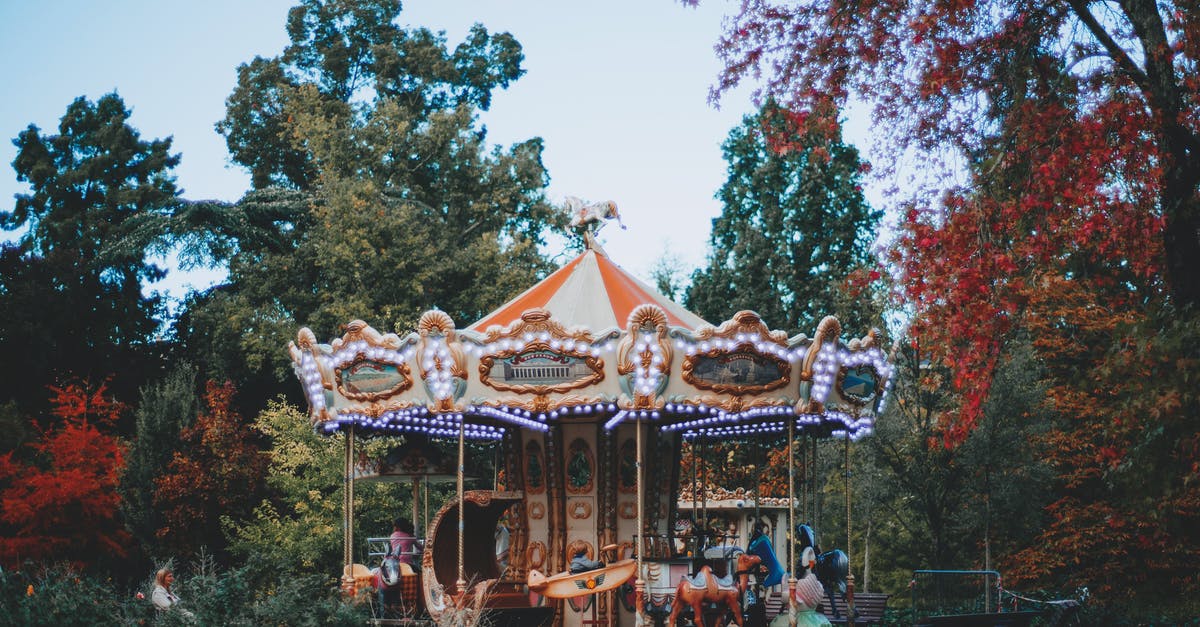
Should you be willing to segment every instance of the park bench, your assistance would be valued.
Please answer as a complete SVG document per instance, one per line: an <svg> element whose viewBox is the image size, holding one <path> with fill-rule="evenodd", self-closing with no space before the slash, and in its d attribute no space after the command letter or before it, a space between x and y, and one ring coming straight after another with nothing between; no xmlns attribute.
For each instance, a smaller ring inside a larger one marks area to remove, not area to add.
<svg viewBox="0 0 1200 627"><path fill-rule="evenodd" d="M871 593L863 592L854 594L854 603L857 614L854 625L868 625L881 623L887 602L891 595L884 593ZM845 600L838 595L833 595L839 616L835 618L833 609L826 603L821 604L821 612L834 624L847 624L848 611Z"/></svg>

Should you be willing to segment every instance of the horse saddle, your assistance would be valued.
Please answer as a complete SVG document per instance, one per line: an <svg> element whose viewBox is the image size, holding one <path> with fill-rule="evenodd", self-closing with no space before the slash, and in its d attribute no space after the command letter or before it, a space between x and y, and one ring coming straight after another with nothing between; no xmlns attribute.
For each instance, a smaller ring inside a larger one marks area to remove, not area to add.
<svg viewBox="0 0 1200 627"><path fill-rule="evenodd" d="M704 567L695 575L690 577L685 575L683 578L691 588L699 590L708 589L710 582L719 589L735 589L735 584L733 574L726 575L725 577L718 577L713 574L710 569Z"/></svg>

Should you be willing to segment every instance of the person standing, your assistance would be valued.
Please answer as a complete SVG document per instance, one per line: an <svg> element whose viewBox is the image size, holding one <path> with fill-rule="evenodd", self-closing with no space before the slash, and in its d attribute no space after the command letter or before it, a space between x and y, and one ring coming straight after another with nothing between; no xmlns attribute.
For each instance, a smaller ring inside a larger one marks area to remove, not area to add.
<svg viewBox="0 0 1200 627"><path fill-rule="evenodd" d="M169 609L180 602L179 597L169 590L174 580L173 572L167 568L162 568L156 572L155 579L155 585L152 594L151 600L156 609L164 611Z"/></svg>

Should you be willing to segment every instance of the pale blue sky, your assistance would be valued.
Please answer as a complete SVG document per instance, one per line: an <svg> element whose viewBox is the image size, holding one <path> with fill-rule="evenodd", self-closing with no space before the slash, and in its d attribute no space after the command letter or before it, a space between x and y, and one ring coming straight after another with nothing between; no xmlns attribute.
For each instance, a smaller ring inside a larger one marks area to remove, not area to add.
<svg viewBox="0 0 1200 627"><path fill-rule="evenodd" d="M550 198L558 203L564 195L617 202L628 231L608 226L600 237L610 257L644 278L665 245L684 260L688 271L703 261L711 220L721 209L713 196L726 177L719 145L751 106L747 89L726 96L719 111L708 104L706 96L720 66L713 52L723 14L734 7L726 1L711 0L692 10L672 0L613 0L598 3L567 0L412 0L405 2L401 22L445 31L451 46L459 43L471 24L481 22L492 32L509 31L524 45L526 76L495 95L492 110L482 116L491 142L505 145L539 135L545 139L544 161L551 175ZM31 122L51 134L69 102L82 94L92 100L116 89L133 112L131 123L147 138L174 136L174 150L183 156L175 174L186 198L236 200L248 187L248 175L229 162L223 140L212 127L224 115L224 101L236 82L236 66L258 55L275 56L285 46L284 17L293 0L122 0L118 1L52 0L22 2L0 1L0 45L4 51L0 79L8 93L0 101L1 202L10 207L13 194L23 190L10 166L16 152L10 141ZM162 287L205 283L207 275L185 276L177 272ZM865 133L852 123L846 137L861 145Z"/></svg>

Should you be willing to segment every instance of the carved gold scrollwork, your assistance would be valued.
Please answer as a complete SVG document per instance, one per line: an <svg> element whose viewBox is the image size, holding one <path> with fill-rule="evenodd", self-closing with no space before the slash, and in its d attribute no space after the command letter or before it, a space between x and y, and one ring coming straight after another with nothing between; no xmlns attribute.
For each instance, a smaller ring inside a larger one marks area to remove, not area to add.
<svg viewBox="0 0 1200 627"><path fill-rule="evenodd" d="M635 501L626 501L619 504L618 509L618 514L622 519L631 520L637 518L637 506Z"/></svg>
<svg viewBox="0 0 1200 627"><path fill-rule="evenodd" d="M568 561L575 556L581 549L585 551L588 559L590 560L595 558L594 546L591 543L581 539L576 539L568 544L566 550L566 557Z"/></svg>
<svg viewBox="0 0 1200 627"><path fill-rule="evenodd" d="M835 316L826 316L819 324L814 339L808 349L802 364L800 378L804 381L811 381L813 374L813 366L823 345L836 340L841 330L840 323Z"/></svg>
<svg viewBox="0 0 1200 627"><path fill-rule="evenodd" d="M571 518L578 520L585 520L591 518L593 510L592 506L588 501L580 499L576 499L568 502L567 511Z"/></svg>
<svg viewBox="0 0 1200 627"><path fill-rule="evenodd" d="M654 305L641 305L630 314L627 324L627 331L618 348L617 355L617 372L624 380L624 386L633 400L632 409L648 409L661 407L663 402L655 399L666 384L674 354L672 347L668 339L668 320L662 309ZM632 379L639 370L656 379L655 388L650 394L638 389ZM653 345L644 345L639 342L647 335L654 335ZM642 350L636 350L640 344Z"/></svg>
<svg viewBox="0 0 1200 627"><path fill-rule="evenodd" d="M455 403L464 390L467 376L465 353L457 340L454 322L449 315L442 311L432 310L423 314L418 324L418 334L421 339L419 363L425 363L428 356L432 361L432 367L423 367L421 377L436 403L435 409L439 411L449 411L462 410L462 404ZM454 381L444 397L438 398L429 379L436 373L447 371Z"/></svg>
<svg viewBox="0 0 1200 627"><path fill-rule="evenodd" d="M539 520L545 517L545 507L543 503L539 501L536 501L530 504L529 512L530 518Z"/></svg>
<svg viewBox="0 0 1200 627"><path fill-rule="evenodd" d="M547 552L545 544L539 541L534 541L527 546L526 553L526 560L527 564L530 569L540 569L544 564Z"/></svg>

